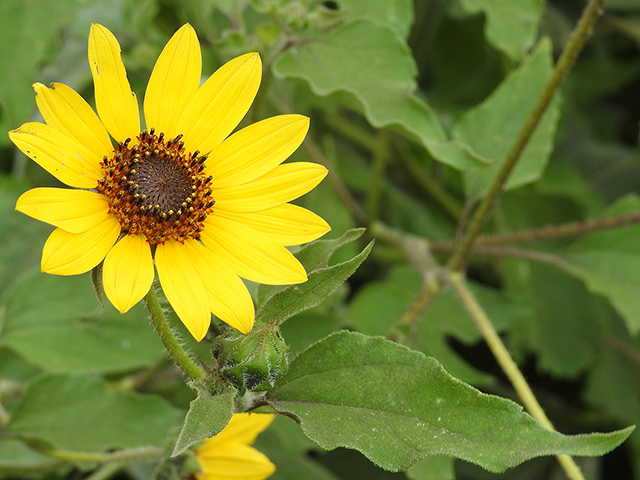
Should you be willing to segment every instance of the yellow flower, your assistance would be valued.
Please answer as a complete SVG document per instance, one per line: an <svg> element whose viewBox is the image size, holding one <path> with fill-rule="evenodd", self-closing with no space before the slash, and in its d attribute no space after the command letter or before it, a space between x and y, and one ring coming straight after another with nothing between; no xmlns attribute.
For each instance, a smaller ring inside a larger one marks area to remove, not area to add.
<svg viewBox="0 0 640 480"><path fill-rule="evenodd" d="M250 107L259 86L262 67L258 53L245 54L226 63L201 85L201 53L195 30L187 24L180 28L165 46L151 74L144 100L145 131L141 131L138 103L130 89L116 37L102 25L93 24L89 36L88 56L94 82L97 115L75 90L55 82L51 88L35 83L37 105L46 123L28 123L9 133L13 142L28 156L71 189L37 187L20 196L15 209L56 227L44 246L41 271L64 276L85 273L103 261L103 285L107 297L122 314L147 295L154 278L154 265L168 301L195 339L202 340L209 326L212 312L237 330L248 334L254 322L254 305L240 277L269 285L305 282L305 269L285 247L314 240L330 230L325 221L306 209L286 203L312 190L327 174L325 167L307 162L280 164L298 148L308 131L308 118L298 115L283 115L265 119L231 134Z"/></svg>
<svg viewBox="0 0 640 480"><path fill-rule="evenodd" d="M196 457L203 472L194 474L197 480L262 480L275 473L275 467L265 455L250 446L255 440L258 434L268 427L275 415L269 414L259 414L239 413L234 415L225 429L217 435L204 441L196 451Z"/></svg>

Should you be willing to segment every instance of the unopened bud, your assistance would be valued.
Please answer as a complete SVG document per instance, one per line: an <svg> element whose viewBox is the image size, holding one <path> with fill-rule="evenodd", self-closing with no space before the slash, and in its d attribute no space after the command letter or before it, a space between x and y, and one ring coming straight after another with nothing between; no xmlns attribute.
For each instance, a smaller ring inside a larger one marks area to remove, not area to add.
<svg viewBox="0 0 640 480"><path fill-rule="evenodd" d="M219 345L215 347L215 354L220 360L222 373L236 385L250 390L259 391L270 390L275 384L276 380L282 376L288 369L288 362L287 347L280 333L279 327L273 324L269 324L259 329L255 330L246 335L236 331L231 332L221 340Z"/></svg>

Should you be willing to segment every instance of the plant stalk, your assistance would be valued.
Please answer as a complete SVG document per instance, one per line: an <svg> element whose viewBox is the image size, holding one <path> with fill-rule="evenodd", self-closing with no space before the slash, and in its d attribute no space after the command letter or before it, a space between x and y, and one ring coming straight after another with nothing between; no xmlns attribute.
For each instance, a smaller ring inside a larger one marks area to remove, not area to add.
<svg viewBox="0 0 640 480"><path fill-rule="evenodd" d="M153 285L145 297L145 305L149 312L151 320L165 347L169 355L177 366L191 379L199 382L205 378L205 374L203 370L195 364L182 347L173 332L167 321L159 301Z"/></svg>
<svg viewBox="0 0 640 480"><path fill-rule="evenodd" d="M509 379L527 411L544 427L555 432L553 425L546 415L527 382L506 348L483 309L467 286L462 275L458 272L449 272L445 277L449 284L469 313L499 364ZM584 476L571 456L567 455L556 455L558 460L570 480L584 480Z"/></svg>
<svg viewBox="0 0 640 480"><path fill-rule="evenodd" d="M519 134L507 155L487 195L483 200L471 221L462 239L458 244L449 262L449 268L453 271L458 271L462 269L476 238L482 229L492 210L508 177L520 158L523 151L549 105L572 66L600 13L605 0L590 0L581 17L569 41L565 47L557 63L553 72Z"/></svg>

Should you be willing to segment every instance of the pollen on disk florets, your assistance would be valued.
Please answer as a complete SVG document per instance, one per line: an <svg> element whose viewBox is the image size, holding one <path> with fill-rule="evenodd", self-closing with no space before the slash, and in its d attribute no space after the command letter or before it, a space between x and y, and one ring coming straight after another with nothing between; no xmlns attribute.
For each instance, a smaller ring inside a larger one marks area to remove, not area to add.
<svg viewBox="0 0 640 480"><path fill-rule="evenodd" d="M212 177L204 174L204 163L207 157L196 151L191 154L185 152L181 135L165 141L163 132L157 136L152 128L150 132L144 131L138 136L138 143L130 147L130 138L116 146L111 157L105 157L101 163L103 177L98 181L97 190L109 199L109 212L117 217L123 234L144 235L152 246L161 244L170 239L181 241L188 239L198 239L205 219L211 213L215 202L212 197Z"/></svg>

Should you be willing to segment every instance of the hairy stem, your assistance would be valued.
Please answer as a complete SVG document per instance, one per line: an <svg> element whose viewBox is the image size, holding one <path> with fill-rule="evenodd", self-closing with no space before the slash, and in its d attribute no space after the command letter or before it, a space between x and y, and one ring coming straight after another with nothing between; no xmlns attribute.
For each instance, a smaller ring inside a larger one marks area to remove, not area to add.
<svg viewBox="0 0 640 480"><path fill-rule="evenodd" d="M487 195L483 200L471 221L461 241L456 247L449 263L449 268L453 271L458 271L462 269L468 254L491 212L497 199L501 193L503 187L511 172L517 163L523 151L549 105L572 66L586 39L599 15L605 0L590 0L581 17L570 39L562 53L549 80L515 141L508 153Z"/></svg>
<svg viewBox="0 0 640 480"><path fill-rule="evenodd" d="M151 320L165 347L168 353L174 362L190 379L198 381L203 380L205 376L204 370L198 367L181 346L168 323L158 299L155 289L152 287L145 297L145 305L149 312Z"/></svg>
<svg viewBox="0 0 640 480"><path fill-rule="evenodd" d="M449 272L445 278L471 316L497 361L509 379L527 411L543 426L549 430L556 431L540 405L527 382L506 348L483 309L467 286L462 275L458 272ZM585 480L574 460L569 455L560 455L556 457L570 480Z"/></svg>

